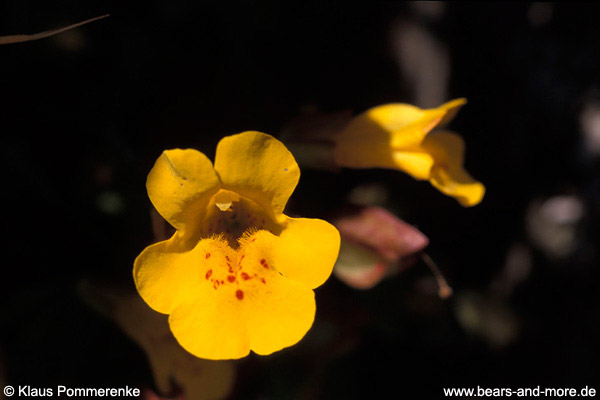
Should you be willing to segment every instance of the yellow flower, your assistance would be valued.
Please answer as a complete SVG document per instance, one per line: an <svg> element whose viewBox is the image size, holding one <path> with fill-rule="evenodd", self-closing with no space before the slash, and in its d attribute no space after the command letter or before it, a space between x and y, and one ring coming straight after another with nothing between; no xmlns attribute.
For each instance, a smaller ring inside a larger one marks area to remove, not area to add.
<svg viewBox="0 0 600 400"><path fill-rule="evenodd" d="M335 140L334 157L337 165L354 168L388 168L402 170L418 180L428 180L441 192L457 199L462 206L473 206L481 202L485 192L485 186L472 178L464 169L464 142L460 136L455 133L441 130L431 132L434 128L447 124L456 114L462 105L466 103L466 99L456 99L437 108L424 110L408 104L389 104L375 107L353 118L338 134Z"/></svg>
<svg viewBox="0 0 600 400"><path fill-rule="evenodd" d="M314 289L324 283L330 275L339 251L340 239L338 231L327 222L317 219L291 218L283 214L284 208L299 180L300 171L294 158L281 142L269 135L258 132L245 132L221 139L217 147L214 167L205 155L193 149L166 150L158 159L149 174L146 184L150 200L156 209L177 231L170 239L148 246L135 260L133 272L137 290L149 306L160 313L169 314L170 329L182 347L196 356L208 359L235 359L248 355L250 350L264 356L297 343L311 327L315 314Z"/></svg>

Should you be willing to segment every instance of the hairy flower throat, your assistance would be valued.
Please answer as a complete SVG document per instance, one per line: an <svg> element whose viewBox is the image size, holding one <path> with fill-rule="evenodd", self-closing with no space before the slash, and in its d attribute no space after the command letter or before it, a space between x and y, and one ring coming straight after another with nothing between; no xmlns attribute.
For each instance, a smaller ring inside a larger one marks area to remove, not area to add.
<svg viewBox="0 0 600 400"><path fill-rule="evenodd" d="M206 215L206 222L207 230L204 234L208 237L215 236L222 236L228 243L231 248L236 249L240 246L239 240L244 236L260 230L266 230L276 235L280 235L282 228L259 204L232 191L222 189L216 194L215 194L209 203Z"/></svg>

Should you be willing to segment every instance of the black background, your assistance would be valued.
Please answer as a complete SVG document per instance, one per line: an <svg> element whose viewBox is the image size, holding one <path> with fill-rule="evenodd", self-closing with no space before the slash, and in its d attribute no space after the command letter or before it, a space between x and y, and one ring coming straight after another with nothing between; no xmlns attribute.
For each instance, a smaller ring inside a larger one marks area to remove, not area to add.
<svg viewBox="0 0 600 400"><path fill-rule="evenodd" d="M37 32L107 13L110 17L78 29L86 42L74 52L59 44L58 37L0 47L0 112L3 242L0 293L2 308L1 347L7 383L40 386L62 384L76 387L153 386L144 353L109 321L89 309L77 296L76 285L83 277L131 287L132 260L153 239L144 179L162 149L194 146L212 157L220 137L250 129L275 134L307 104L324 111L352 110L355 114L380 103L411 101L412 95L390 51L390 27L401 17L420 18L405 3L261 5L246 3L218 6L179 0L135 4L126 2L10 1L0 3L0 35ZM555 4L550 23L534 28L528 17L531 3L448 3L440 21L420 21L449 49L452 68L448 98L466 97L469 101L451 126L467 140L466 168L488 188L481 205L466 210L428 185L394 171L345 171L339 174L305 170L287 210L310 217L326 218L358 183L376 180L389 187L395 211L431 238L430 254L436 258L456 291L484 291L503 265L510 244L525 239L524 216L533 197L577 193L587 206L584 249L565 261L554 262L535 250L532 274L511 296L508 305L524 323L515 343L501 349L490 348L484 339L466 334L453 313L453 298L445 302L417 292L414 282L428 273L422 267L387 280L368 292L355 291L333 277L317 291L318 315L314 330L299 345L267 358L253 355L239 363L240 374L232 398L302 398L373 398L430 395L442 398L442 387L514 387L538 385L566 387L598 386L600 313L598 306L598 161L584 158L578 120L583 105L600 94L600 7L589 4ZM342 338L351 338L348 350L323 361L314 350L325 325ZM106 190L119 195L124 205L120 212L107 215L96 204Z"/></svg>

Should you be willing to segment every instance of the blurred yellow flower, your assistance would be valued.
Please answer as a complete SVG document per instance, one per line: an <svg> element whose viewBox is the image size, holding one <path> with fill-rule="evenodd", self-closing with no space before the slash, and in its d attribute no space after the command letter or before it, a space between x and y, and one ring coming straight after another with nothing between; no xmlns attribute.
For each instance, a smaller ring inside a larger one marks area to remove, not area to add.
<svg viewBox="0 0 600 400"><path fill-rule="evenodd" d="M340 239L338 231L327 222L317 219L291 218L283 214L284 208L299 180L300 172L295 159L282 143L271 136L260 132L246 132L223 138L217 146L214 166L204 154L192 149L176 149L163 152L148 175L146 184L150 200L156 209L176 230L171 238L148 247L135 259L133 275L138 292L150 307L159 312L170 315L169 324L173 335L186 350L198 357L209 359L233 359L247 356L251 350L258 354L267 355L297 343L311 327L315 314L314 289L324 283L330 275L339 251Z"/></svg>
<svg viewBox="0 0 600 400"><path fill-rule="evenodd" d="M407 104L388 104L372 108L352 119L344 128L339 131L335 139L334 156L336 163L341 166L355 168L384 168L399 169L419 180L428 180L441 192L456 199L462 205L468 207L480 203L485 193L484 185L472 178L464 169L464 143L461 137L455 133L441 130L431 132L434 128L446 125L456 114L462 105L466 103L466 99L456 99L434 109L423 109Z"/></svg>

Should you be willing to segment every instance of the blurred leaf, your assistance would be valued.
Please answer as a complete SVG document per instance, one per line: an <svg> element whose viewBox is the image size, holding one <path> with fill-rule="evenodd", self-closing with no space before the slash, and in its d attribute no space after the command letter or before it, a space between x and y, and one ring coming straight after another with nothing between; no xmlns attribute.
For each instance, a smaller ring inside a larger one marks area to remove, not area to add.
<svg viewBox="0 0 600 400"><path fill-rule="evenodd" d="M532 243L536 246L548 257L555 260L565 259L573 254L581 240L581 225L586 212L583 201L579 196L553 196L546 199L534 199L528 207L526 215L526 228Z"/></svg>
<svg viewBox="0 0 600 400"><path fill-rule="evenodd" d="M456 295L455 314L457 319L463 329L470 334L483 338L492 348L502 349L515 341L519 334L521 324L515 312L505 303L487 295L481 293L471 292L463 292Z"/></svg>
<svg viewBox="0 0 600 400"><path fill-rule="evenodd" d="M334 269L334 274L341 280L351 287L358 289L369 289L376 285L387 273L389 267L389 263L381 259L376 252L359 245L343 240L342 239L339 256Z"/></svg>
<svg viewBox="0 0 600 400"><path fill-rule="evenodd" d="M340 232L342 239L342 244L339 257L334 270L337 277L353 288L365 289L371 288L387 275L392 267L400 271L411 266L414 262L414 255L424 249L429 243L427 237L418 230L381 207L358 207L349 210L343 215L337 218L333 222Z"/></svg>
<svg viewBox="0 0 600 400"><path fill-rule="evenodd" d="M182 395L180 395L176 397L163 397L158 395L152 391L147 389L146 389L142 392L141 397L141 399L144 400L183 400L186 398Z"/></svg>
<svg viewBox="0 0 600 400"><path fill-rule="evenodd" d="M215 400L225 398L232 390L235 378L235 367L233 362L227 361L214 361L197 358L186 351L179 345L171 333L168 323L168 316L156 312L149 308L137 294L120 292L112 288L83 281L80 285L80 292L86 301L94 308L113 320L120 328L146 352L153 373L156 386L159 392L168 395L177 395L182 394L186 399L197 400Z"/></svg>

